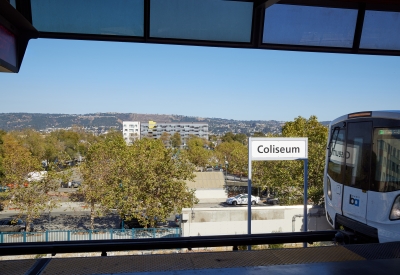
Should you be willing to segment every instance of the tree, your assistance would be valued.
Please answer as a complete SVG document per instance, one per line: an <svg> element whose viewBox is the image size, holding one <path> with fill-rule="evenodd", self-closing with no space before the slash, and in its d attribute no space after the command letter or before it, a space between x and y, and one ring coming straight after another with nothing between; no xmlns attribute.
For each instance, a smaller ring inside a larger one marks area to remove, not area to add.
<svg viewBox="0 0 400 275"><path fill-rule="evenodd" d="M247 143L247 138L246 134L241 133L235 134L232 133L232 132L228 132L221 138L222 142L229 142L236 141L244 145L248 144Z"/></svg>
<svg viewBox="0 0 400 275"><path fill-rule="evenodd" d="M229 164L230 168L235 174L239 174L240 176L240 180L243 175L247 175L248 171L248 150L247 146L245 146L239 143L240 142L236 142L235 141L233 150L230 155L230 160Z"/></svg>
<svg viewBox="0 0 400 275"><path fill-rule="evenodd" d="M218 137L215 135L209 135L209 146L212 150L215 149L216 146L218 142Z"/></svg>
<svg viewBox="0 0 400 275"><path fill-rule="evenodd" d="M3 147L4 157L3 161L4 177L4 182L9 184L11 187L9 194L10 203L15 207L19 209L19 216L26 215L27 230L29 231L32 222L34 218L38 218L44 210L51 210L57 205L57 201L50 196L48 192L55 192L59 186L60 175L51 171L43 172L40 161L31 154L28 149L23 146L11 135L5 135L3 138Z"/></svg>
<svg viewBox="0 0 400 275"><path fill-rule="evenodd" d="M3 130L0 129L0 183L1 183L4 176L3 160L4 156L3 147L3 138L7 133Z"/></svg>
<svg viewBox="0 0 400 275"><path fill-rule="evenodd" d="M246 164L248 160L247 147L241 143L237 141L232 141L230 142L224 142L218 145L215 149L215 154L219 164L221 167L225 167L225 161L229 162L228 163L228 172L233 173L237 172L242 175L247 172L247 168ZM242 152L246 152L245 154Z"/></svg>
<svg viewBox="0 0 400 275"><path fill-rule="evenodd" d="M83 179L82 185L78 191L85 202L89 205L91 214L91 228L94 228L94 218L103 214L111 209L115 209L123 219L129 220L133 218L138 219L142 225L153 227L157 221L165 220L173 210L192 206L196 201L193 190L188 190L185 180L192 180L194 177L192 164L180 154L174 154L174 150L166 148L160 140L148 139L137 140L134 144L127 146L121 135L111 135L105 138L101 139L90 147L85 162L81 167Z"/></svg>
<svg viewBox="0 0 400 275"><path fill-rule="evenodd" d="M255 137L265 137L266 135L262 132L254 132L252 136Z"/></svg>
<svg viewBox="0 0 400 275"><path fill-rule="evenodd" d="M161 135L160 140L163 142L164 146L169 147L170 145L170 141L171 135L169 133L165 132L164 131Z"/></svg>
<svg viewBox="0 0 400 275"><path fill-rule="evenodd" d="M14 131L9 133L15 137L18 141L19 143L23 145L31 152L32 156L36 157L39 160L43 159L43 157L45 153L45 141L44 136L40 133L32 129L25 129L21 131Z"/></svg>
<svg viewBox="0 0 400 275"><path fill-rule="evenodd" d="M198 167L205 167L210 164L211 152L211 151L206 148L208 143L206 140L196 136L193 135L188 138L187 143L187 149L185 153L186 153L187 157L191 163Z"/></svg>
<svg viewBox="0 0 400 275"><path fill-rule="evenodd" d="M230 142L234 141L235 136L232 132L228 132L224 134L221 138L222 142Z"/></svg>
<svg viewBox="0 0 400 275"><path fill-rule="evenodd" d="M308 166L308 198L315 204L319 204L323 203L323 177L325 161L326 146L328 135L328 128L320 123L318 121L317 116L311 116L308 120L299 116L292 122L286 122L282 129L282 133L284 136L303 137L308 137L308 155L309 159Z"/></svg>
<svg viewBox="0 0 400 275"><path fill-rule="evenodd" d="M308 198L315 204L319 204L323 203L323 176L325 160L325 154L328 131L326 127L319 123L316 116L311 116L308 120L302 117L298 117L292 122L286 122L282 129L282 137L308 137ZM261 162L255 162L253 170L253 182L257 185L264 188L268 187L274 189L279 195L279 200L285 204L297 204L302 202L303 198L303 182L304 178L303 169L303 162L299 161L273 161L267 162L263 161Z"/></svg>
<svg viewBox="0 0 400 275"><path fill-rule="evenodd" d="M182 143L181 136L178 132L176 132L172 135L171 140L171 144L173 148L178 148L180 147Z"/></svg>
<svg viewBox="0 0 400 275"><path fill-rule="evenodd" d="M81 136L79 132L70 131L64 130L60 130L58 131L52 132L51 135L55 136L58 141L62 143L64 147L63 151L65 151L69 158L71 160L75 159L79 154L79 145L81 138Z"/></svg>
<svg viewBox="0 0 400 275"><path fill-rule="evenodd" d="M240 133L239 133L235 135L234 140L244 145L247 145L248 136L247 138L246 134Z"/></svg>
<svg viewBox="0 0 400 275"><path fill-rule="evenodd" d="M107 196L114 191L116 185L118 189L121 181L121 175L120 173L125 164L124 153L127 149L127 147L121 135L115 135L111 133L92 145L89 149L86 156L86 160L80 167L80 171L82 175L83 181L77 192L88 205L90 210L91 229L94 229L94 221L95 217L101 216L115 206L115 200L105 199L110 197Z"/></svg>
<svg viewBox="0 0 400 275"><path fill-rule="evenodd" d="M128 147L124 155L125 165L120 169L119 176L120 184L116 185L114 180L114 187L113 192L110 192L107 197L109 201L117 201L116 209L120 215L128 220L134 218L138 219L140 223L146 227L154 227L157 221L164 221L174 210L179 211L184 207L192 207L197 201L194 195L194 190L189 190L186 184L185 180L193 180L194 176L193 172L195 167L185 158L183 154L175 155L173 150L165 147L160 140L143 139Z"/></svg>

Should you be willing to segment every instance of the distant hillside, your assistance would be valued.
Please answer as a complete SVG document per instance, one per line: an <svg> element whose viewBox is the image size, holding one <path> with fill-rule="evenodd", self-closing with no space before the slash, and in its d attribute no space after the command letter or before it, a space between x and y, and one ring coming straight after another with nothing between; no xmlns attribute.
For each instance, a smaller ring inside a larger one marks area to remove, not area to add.
<svg viewBox="0 0 400 275"><path fill-rule="evenodd" d="M280 133L284 122L272 120L264 121L260 120L254 121L244 121L214 118L204 118L179 115L149 114L125 113L104 113L82 114L71 115L67 114L52 114L30 113L0 113L0 129L8 131L29 128L45 131L51 128L61 128L66 129L75 125L83 127L87 130L97 133L101 133L113 128L118 130L122 130L122 122L127 120L134 121L148 122L150 120L158 122L204 122L209 124L209 132L215 134L223 134L227 132L241 133L250 134L255 132L274 133ZM323 122L324 126L330 122Z"/></svg>

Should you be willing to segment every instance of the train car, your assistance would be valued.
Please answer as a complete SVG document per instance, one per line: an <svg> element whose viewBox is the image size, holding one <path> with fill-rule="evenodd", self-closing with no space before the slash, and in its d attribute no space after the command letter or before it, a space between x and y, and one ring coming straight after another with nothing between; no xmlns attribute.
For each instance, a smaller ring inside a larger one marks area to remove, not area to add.
<svg viewBox="0 0 400 275"><path fill-rule="evenodd" d="M329 126L329 133L324 176L324 185L326 216L329 223L335 228L347 232L346 239L351 239L355 242L382 242L400 241L400 111L370 111L347 114L332 121Z"/></svg>

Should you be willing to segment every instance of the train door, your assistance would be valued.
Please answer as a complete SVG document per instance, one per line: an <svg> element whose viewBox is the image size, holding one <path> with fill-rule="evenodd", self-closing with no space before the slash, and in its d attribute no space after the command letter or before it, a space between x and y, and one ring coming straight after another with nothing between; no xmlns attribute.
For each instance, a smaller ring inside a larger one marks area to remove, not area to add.
<svg viewBox="0 0 400 275"><path fill-rule="evenodd" d="M366 223L366 217L368 194L370 179L372 144L372 122L347 122L346 151L344 170L344 182L342 201L342 209L343 215L355 220Z"/></svg>
<svg viewBox="0 0 400 275"><path fill-rule="evenodd" d="M329 151L326 182L325 184L326 188L326 193L328 196L326 200L330 217L335 217L335 214L342 214L342 202L343 182L343 178L345 158L345 129L343 123L341 123L332 126L332 130L330 140L328 147Z"/></svg>

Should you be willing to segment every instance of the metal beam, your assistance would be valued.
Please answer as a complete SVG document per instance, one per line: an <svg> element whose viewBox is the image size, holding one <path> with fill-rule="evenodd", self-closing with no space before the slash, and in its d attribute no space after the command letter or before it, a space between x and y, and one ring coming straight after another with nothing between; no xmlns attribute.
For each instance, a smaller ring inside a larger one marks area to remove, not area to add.
<svg viewBox="0 0 400 275"><path fill-rule="evenodd" d="M358 53L359 50L362 33L364 21L366 7L365 3L361 3L358 10L357 18L354 36L352 50L353 53Z"/></svg>
<svg viewBox="0 0 400 275"><path fill-rule="evenodd" d="M115 251L138 250L170 249L183 248L211 247L232 246L237 249L237 246L248 245L270 244L311 242L332 241L337 231L331 231L296 232L284 233L279 233L244 235L205 236L169 238L147 239L104 240L86 241L39 242L25 243L6 243L0 244L0 256L11 255L48 254L67 253L100 252L105 256L106 252Z"/></svg>
<svg viewBox="0 0 400 275"><path fill-rule="evenodd" d="M263 0L259 1L255 1L254 4L255 8L258 9L262 8L265 9L281 1L279 0Z"/></svg>

